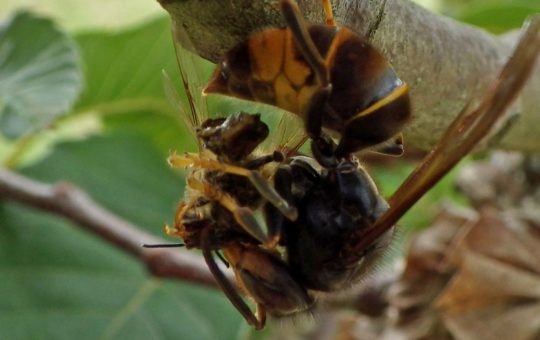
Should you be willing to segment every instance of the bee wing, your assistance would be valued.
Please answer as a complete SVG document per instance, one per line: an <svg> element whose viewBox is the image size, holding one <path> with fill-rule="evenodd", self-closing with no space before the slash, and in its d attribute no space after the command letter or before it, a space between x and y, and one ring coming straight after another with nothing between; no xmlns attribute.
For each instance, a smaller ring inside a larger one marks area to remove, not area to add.
<svg viewBox="0 0 540 340"><path fill-rule="evenodd" d="M195 125L192 122L191 117L193 114L191 111L190 106L186 106L185 100L182 100L175 86L168 73L163 69L162 72L163 83L166 96L173 107L179 112L181 117L184 122L190 133L194 132Z"/></svg>
<svg viewBox="0 0 540 340"><path fill-rule="evenodd" d="M186 100L182 99L175 88L173 81L164 70L163 73L165 92L170 101L179 112L181 117L189 131L195 138L197 129L208 117L208 110L206 100L202 95L202 91L204 84L202 72L198 61L199 57L192 52L195 50L185 30L173 28L173 38L177 62Z"/></svg>
<svg viewBox="0 0 540 340"><path fill-rule="evenodd" d="M298 150L308 139L303 126L303 122L296 116L282 110L279 110L279 112L271 114L265 115L268 124L271 132L269 138L263 143L262 148L267 151L273 151L277 150L282 152L287 156L293 156Z"/></svg>
<svg viewBox="0 0 540 340"><path fill-rule="evenodd" d="M516 97L526 82L540 53L540 15L536 14L528 20L526 29L512 55L504 67L493 85L484 96L479 105L474 110L469 110L470 105L466 106L446 131L434 149L403 183L389 200L390 207L374 224L368 231L358 236L352 245L354 251L360 253L395 224L408 209L413 205L456 164L473 149L476 144L482 139L505 112Z"/></svg>

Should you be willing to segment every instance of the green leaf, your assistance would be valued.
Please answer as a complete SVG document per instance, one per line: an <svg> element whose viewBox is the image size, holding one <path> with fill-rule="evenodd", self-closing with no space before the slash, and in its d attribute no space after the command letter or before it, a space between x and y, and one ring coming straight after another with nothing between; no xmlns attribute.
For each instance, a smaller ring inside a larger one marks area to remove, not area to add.
<svg viewBox="0 0 540 340"><path fill-rule="evenodd" d="M170 23L168 18L162 17L129 30L114 33L104 32L94 32L78 35L76 38L81 48L87 76L87 85L81 99L77 104L76 109L80 111L96 110L103 113L147 110L169 112L173 110L165 97L161 74L161 70L165 69L172 74L177 75L175 57L170 29Z"/></svg>
<svg viewBox="0 0 540 340"><path fill-rule="evenodd" d="M42 128L59 116L70 110L82 87L82 78L77 48L73 41L64 33L54 26L53 22L48 19L38 18L27 12L18 12L8 21L0 24L0 130L6 137L14 139L26 133Z"/></svg>
<svg viewBox="0 0 540 340"><path fill-rule="evenodd" d="M534 13L540 12L540 1L536 0L470 0L466 1L462 0L439 0L442 11L457 19L489 30L495 33L501 33L513 29L521 27L525 19L530 15Z"/></svg>
<svg viewBox="0 0 540 340"><path fill-rule="evenodd" d="M468 10L459 17L459 19L465 22L488 29L489 30L496 33L502 33L512 29L521 27L528 16L532 14L540 11L540 4L538 3L529 5L525 4L512 3L512 4L493 5L482 7L476 7Z"/></svg>
<svg viewBox="0 0 540 340"><path fill-rule="evenodd" d="M165 281L151 278L137 261L93 235L89 234L63 219L13 203L1 202L0 207L0 312L0 338L11 339L91 339L102 338L125 339L233 339L242 321L240 316L221 292L175 281ZM62 143L47 159L20 172L38 180L51 183L61 180L68 180L82 187L98 202L117 214L159 235L162 223L172 219L176 203L182 198L184 180L171 171L163 158L148 141L134 135L123 134L118 136L95 137L83 142Z"/></svg>
<svg viewBox="0 0 540 340"><path fill-rule="evenodd" d="M160 152L163 158L167 156L173 151L177 151L181 153L190 151L195 152L197 148L195 140L189 133L185 127L180 124L177 118L166 115L159 115L154 112L145 111L143 112L132 112L105 116L104 121L105 131L116 134L124 133L127 134L136 134L150 141Z"/></svg>
<svg viewBox="0 0 540 340"><path fill-rule="evenodd" d="M87 75L87 86L76 108L76 112L95 112L102 115L105 131L116 133L136 133L148 139L165 155L170 151L176 149L183 151L193 150L194 144L192 138L187 136L187 132L178 113L174 110L164 92L162 73L163 68L175 79L179 79L170 27L170 20L164 17L160 18L128 30L117 32L95 32L82 34L77 37L85 63Z"/></svg>

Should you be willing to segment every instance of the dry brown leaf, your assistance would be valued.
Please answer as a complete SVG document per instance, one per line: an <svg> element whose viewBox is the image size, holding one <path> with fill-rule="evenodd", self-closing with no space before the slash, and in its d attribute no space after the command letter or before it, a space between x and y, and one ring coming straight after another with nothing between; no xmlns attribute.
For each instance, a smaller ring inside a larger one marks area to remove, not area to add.
<svg viewBox="0 0 540 340"><path fill-rule="evenodd" d="M436 302L436 306L446 314L450 315L466 313L472 310L483 308L488 308L492 305L503 303L513 304L517 300L529 300L540 299L540 275L536 275L518 268L478 254L473 252L467 252L462 258L458 271Z"/></svg>
<svg viewBox="0 0 540 340"><path fill-rule="evenodd" d="M470 201L475 207L490 206L498 206L505 207L517 205L525 195L527 188L525 184L526 178L522 167L524 160L523 155L515 152L506 152L498 151L492 153L487 160L470 163L464 166L457 178L456 183L459 189L468 197Z"/></svg>
<svg viewBox="0 0 540 340"><path fill-rule="evenodd" d="M469 231L463 242L463 246L476 252L522 268L533 272L540 273L540 235L536 235L532 232L535 227L524 221L520 214L510 212L498 215L492 211L485 210L481 215L481 217ZM459 255L459 251L455 253Z"/></svg>
<svg viewBox="0 0 540 340"><path fill-rule="evenodd" d="M509 339L516 340L527 340L539 338L540 321L540 302L524 304L514 306L502 305L493 305L489 308L484 309L465 314L455 315L452 317L443 317L445 324L456 339L472 339L476 340L483 339L495 340L498 339L505 340Z"/></svg>
<svg viewBox="0 0 540 340"><path fill-rule="evenodd" d="M439 296L435 304L445 325L456 338L463 339L536 339L540 337L540 238L537 232L538 226L522 218L514 212L500 213L484 210L479 219L460 242L453 256L456 268L456 273L450 282Z"/></svg>
<svg viewBox="0 0 540 340"><path fill-rule="evenodd" d="M433 300L438 296L454 272L453 264L448 260L449 249L453 249L456 238L460 238L463 231L476 218L476 214L468 210L461 210L447 208L438 215L432 227L419 233L412 238L406 262L406 267L400 279L394 283L390 290L387 326L382 335L381 339L429 339L433 338L440 339L451 338L440 318L438 312L432 305Z"/></svg>

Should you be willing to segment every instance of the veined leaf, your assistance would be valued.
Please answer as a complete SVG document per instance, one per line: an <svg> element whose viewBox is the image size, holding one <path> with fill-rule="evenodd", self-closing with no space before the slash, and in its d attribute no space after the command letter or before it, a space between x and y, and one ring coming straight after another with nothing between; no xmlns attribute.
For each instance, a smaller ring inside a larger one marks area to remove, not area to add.
<svg viewBox="0 0 540 340"><path fill-rule="evenodd" d="M172 73L176 68L169 19L163 17L128 30L117 32L94 32L81 34L76 37L81 49L87 76L87 85L79 102L76 107L77 111L128 112L134 110L171 110L164 93L161 74L161 70L165 69Z"/></svg>
<svg viewBox="0 0 540 340"><path fill-rule="evenodd" d="M59 116L69 111L80 91L82 86L82 77L78 53L75 43L64 33L57 28L50 19L38 18L27 12L18 12L6 22L0 24L0 132L9 138L16 138L26 133L42 128Z"/></svg>

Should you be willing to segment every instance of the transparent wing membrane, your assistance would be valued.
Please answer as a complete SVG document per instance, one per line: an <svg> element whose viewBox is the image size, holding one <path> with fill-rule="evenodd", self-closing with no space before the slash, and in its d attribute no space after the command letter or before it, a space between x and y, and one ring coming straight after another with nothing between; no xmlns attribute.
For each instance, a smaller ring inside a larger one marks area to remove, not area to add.
<svg viewBox="0 0 540 340"><path fill-rule="evenodd" d="M166 95L172 104L178 111L180 116L193 138L199 142L196 137L197 128L209 117L206 98L202 96L202 92L205 82L205 77L202 68L201 58L194 53L195 50L187 34L184 30L173 29L173 38L180 78L183 89L183 93L179 93L170 75L163 71L164 86Z"/></svg>
<svg viewBox="0 0 540 340"><path fill-rule="evenodd" d="M276 110L277 112L270 114L264 116L265 120L269 126L270 130L270 135L262 145L262 149L266 152L278 150L289 156L294 154L305 142L308 139L304 129L302 120L296 116L282 110Z"/></svg>

